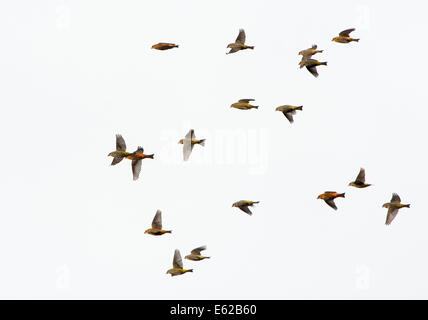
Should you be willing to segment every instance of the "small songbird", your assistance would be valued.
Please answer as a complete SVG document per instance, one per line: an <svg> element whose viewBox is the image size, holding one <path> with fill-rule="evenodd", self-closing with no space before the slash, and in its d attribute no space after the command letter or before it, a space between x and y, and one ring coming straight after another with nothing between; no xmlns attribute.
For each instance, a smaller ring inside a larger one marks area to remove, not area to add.
<svg viewBox="0 0 428 320"><path fill-rule="evenodd" d="M317 60L309 58L307 59L302 59L301 63L301 67L305 66L310 73L315 77L318 77L319 74L318 73L316 67L322 65L323 65L327 66L327 62L321 62Z"/></svg>
<svg viewBox="0 0 428 320"><path fill-rule="evenodd" d="M243 200L233 203L232 207L236 207L240 209L249 215L252 215L252 213L248 207L258 203L260 202L258 201Z"/></svg>
<svg viewBox="0 0 428 320"><path fill-rule="evenodd" d="M146 234L154 235L157 236L162 235L166 233L172 233L172 230L163 230L162 227L162 214L160 210L157 210L157 211L152 222L152 228L146 230L145 233Z"/></svg>
<svg viewBox="0 0 428 320"><path fill-rule="evenodd" d="M389 203L387 203L383 204L382 208L388 208L388 210L385 225L390 225L392 221L393 221L397 214L399 209L406 207L406 208L410 208L410 204L401 204L401 200L397 193L393 193L392 197Z"/></svg>
<svg viewBox="0 0 428 320"><path fill-rule="evenodd" d="M182 144L183 144L183 157L184 161L188 160L192 151L194 145L197 144L204 146L205 144L205 139L201 139L199 140L195 138L194 130L192 128L186 135L184 139L182 139L177 143Z"/></svg>
<svg viewBox="0 0 428 320"><path fill-rule="evenodd" d="M339 36L333 38L332 41L340 43L348 43L353 41L357 42L361 39L355 39L350 37L349 34L354 31L355 31L355 28L350 28L352 29L347 29L339 33Z"/></svg>
<svg viewBox="0 0 428 320"><path fill-rule="evenodd" d="M296 110L302 110L303 106L298 106L286 105L282 105L284 106L280 106L275 109L277 111L281 111L284 115L289 121L291 123L293 123L294 122L293 115L296 114Z"/></svg>
<svg viewBox="0 0 428 320"><path fill-rule="evenodd" d="M254 46L249 46L245 45L246 35L244 29L240 29L239 32L238 36L235 41L234 43L231 43L226 47L231 49L227 54L233 53L241 50L250 49L254 49Z"/></svg>
<svg viewBox="0 0 428 320"><path fill-rule="evenodd" d="M185 256L185 260L186 259L194 261L199 261L205 259L209 259L210 257L201 255L201 251L206 250L206 246L203 246L196 248L192 250L190 255Z"/></svg>
<svg viewBox="0 0 428 320"><path fill-rule="evenodd" d="M175 276L181 275L188 272L193 272L193 269L185 269L183 268L183 264L180 252L177 248L174 253L173 262L173 268L169 269L167 272L167 274L171 274L172 277Z"/></svg>
<svg viewBox="0 0 428 320"><path fill-rule="evenodd" d="M302 62L305 59L311 58L314 54L321 53L324 51L322 50L317 50L317 45L315 44L310 48L306 49L299 52L298 55L302 55Z"/></svg>
<svg viewBox="0 0 428 320"><path fill-rule="evenodd" d="M166 50L174 48L178 48L179 46L175 44L169 43L161 43L163 42L155 44L151 47L152 49L161 50Z"/></svg>
<svg viewBox="0 0 428 320"><path fill-rule="evenodd" d="M370 184L366 184L365 181L365 170L364 168L360 168L360 171L355 181L349 183L348 185L351 186L358 188L364 188L372 185Z"/></svg>
<svg viewBox="0 0 428 320"><path fill-rule="evenodd" d="M251 101L256 101L253 99L241 99L237 102L232 104L231 107L234 108L242 110L257 109L258 109L258 106L254 106L249 103Z"/></svg>
<svg viewBox="0 0 428 320"><path fill-rule="evenodd" d="M113 157L113 161L112 161L111 165L115 165L122 161L123 157L124 158L131 154L127 152L126 151L126 144L123 137L119 134L117 134L116 137L116 151L111 152L107 155Z"/></svg>
<svg viewBox="0 0 428 320"><path fill-rule="evenodd" d="M138 180L139 176L141 170L142 160L146 158L154 159L154 154L152 154L148 155L144 154L144 150L140 145L137 150L127 156L126 158L132 160L132 165L131 163L133 175L133 180Z"/></svg>
<svg viewBox="0 0 428 320"><path fill-rule="evenodd" d="M325 201L327 204L335 210L337 210L337 206L335 204L334 200L335 198L340 197L345 198L345 193L337 193L333 191L327 191L318 196L317 199L321 199Z"/></svg>

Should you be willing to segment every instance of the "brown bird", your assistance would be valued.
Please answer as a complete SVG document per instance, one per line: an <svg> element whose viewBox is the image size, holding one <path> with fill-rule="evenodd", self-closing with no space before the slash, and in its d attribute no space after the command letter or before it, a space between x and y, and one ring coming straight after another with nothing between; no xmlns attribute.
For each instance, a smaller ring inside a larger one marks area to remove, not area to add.
<svg viewBox="0 0 428 320"><path fill-rule="evenodd" d="M329 206L335 210L337 210L337 206L335 204L334 199L338 197L339 197L345 198L345 193L337 193L333 191L327 191L318 196L317 199L321 199L325 201Z"/></svg>
<svg viewBox="0 0 428 320"><path fill-rule="evenodd" d="M354 31L355 31L355 28L350 28L352 29L347 29L339 33L339 36L333 38L332 41L340 43L348 43L353 41L358 42L359 40L360 39L355 39L350 37L349 34Z"/></svg>
<svg viewBox="0 0 428 320"><path fill-rule="evenodd" d="M133 180L138 180L139 176L141 170L142 160L147 158L154 159L154 154L152 154L148 155L144 154L144 150L140 145L137 150L127 156L126 158L132 160L132 164Z"/></svg>
<svg viewBox="0 0 428 320"><path fill-rule="evenodd" d="M117 134L116 137L116 151L111 152L107 155L110 156L114 157L113 158L111 165L115 165L122 161L123 157L124 158L131 154L127 152L126 151L126 144L124 138L119 134Z"/></svg>
<svg viewBox="0 0 428 320"><path fill-rule="evenodd" d="M167 274L171 274L172 277L175 276L181 275L188 272L193 272L193 269L185 269L183 268L183 264L180 252L177 248L174 253L173 264L173 268L168 270L167 273Z"/></svg>
<svg viewBox="0 0 428 320"><path fill-rule="evenodd" d="M296 113L296 110L302 110L303 106L298 106L284 105L276 108L276 111L281 111L291 124L292 123L294 122L293 115L297 114Z"/></svg>
<svg viewBox="0 0 428 320"><path fill-rule="evenodd" d="M237 102L232 104L231 107L234 108L242 110L257 109L258 109L258 106L251 105L250 102L252 101L256 101L253 99L241 99Z"/></svg>
<svg viewBox="0 0 428 320"><path fill-rule="evenodd" d="M410 204L401 204L401 200L397 193L393 193L390 203L386 203L381 207L388 208L388 210L385 224L389 226L398 213L399 209L406 207L406 208L410 208Z"/></svg>
<svg viewBox="0 0 428 320"><path fill-rule="evenodd" d="M154 235L157 236L162 235L166 233L172 233L172 230L163 230L162 227L162 214L160 210L157 210L157 211L154 218L152 222L152 228L146 230L145 233L146 234Z"/></svg>
<svg viewBox="0 0 428 320"><path fill-rule="evenodd" d="M355 181L349 183L348 185L351 186L358 188L364 188L372 185L370 184L366 184L365 181L365 169L361 168L360 167L360 171Z"/></svg>
<svg viewBox="0 0 428 320"><path fill-rule="evenodd" d="M161 43L163 42L155 44L151 47L152 49L161 50L166 50L174 48L178 48L179 46L175 44L169 43Z"/></svg>
<svg viewBox="0 0 428 320"><path fill-rule="evenodd" d="M316 68L318 66L323 65L327 66L327 62L321 62L317 60L309 58L310 59L302 59L301 64L302 64L301 67L304 66L305 66L310 73L315 77L318 77L319 75Z"/></svg>
<svg viewBox="0 0 428 320"><path fill-rule="evenodd" d="M232 206L232 207L236 207L238 208L249 215L252 215L252 213L248 207L253 205L259 203L259 201L241 200L242 201L235 202Z"/></svg>
<svg viewBox="0 0 428 320"><path fill-rule="evenodd" d="M321 53L324 51L322 50L317 50L317 45L315 44L310 48L306 49L299 52L298 54L303 56L302 57L301 60L299 64L300 68L304 67L305 65L305 60L306 60L312 57L314 54Z"/></svg>
<svg viewBox="0 0 428 320"><path fill-rule="evenodd" d="M201 251L206 250L206 246L203 246L196 248L192 250L190 255L185 256L185 260L186 259L194 261L199 261L205 259L209 259L210 257L201 255Z"/></svg>
<svg viewBox="0 0 428 320"><path fill-rule="evenodd" d="M240 29L239 32L238 36L235 41L234 43L231 43L226 47L231 49L227 54L233 53L241 50L250 49L254 49L254 46L249 46L245 45L246 37L246 35L244 29Z"/></svg>

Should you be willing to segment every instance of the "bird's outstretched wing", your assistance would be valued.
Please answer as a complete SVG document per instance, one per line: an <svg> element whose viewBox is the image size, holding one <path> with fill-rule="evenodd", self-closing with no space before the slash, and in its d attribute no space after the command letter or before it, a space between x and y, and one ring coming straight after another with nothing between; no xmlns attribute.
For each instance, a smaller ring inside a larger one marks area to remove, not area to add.
<svg viewBox="0 0 428 320"><path fill-rule="evenodd" d="M355 30L355 28L350 28L352 29L347 29L339 33L339 36L345 37L349 37L349 34Z"/></svg>
<svg viewBox="0 0 428 320"><path fill-rule="evenodd" d="M132 160L132 165L131 163L133 175L133 180L137 180L141 171L142 160L140 159L136 160Z"/></svg>
<svg viewBox="0 0 428 320"><path fill-rule="evenodd" d="M293 115L294 113L295 115L295 111L291 111L289 112L283 111L284 116L287 118L290 123L293 123L294 122Z"/></svg>
<svg viewBox="0 0 428 320"><path fill-rule="evenodd" d="M173 264L173 266L174 268L183 269L183 264L180 252L177 248L174 253Z"/></svg>
<svg viewBox="0 0 428 320"><path fill-rule="evenodd" d="M206 246L201 246L197 248L196 248L191 251L191 254L198 255L199 255L202 253L200 252L206 249Z"/></svg>
<svg viewBox="0 0 428 320"><path fill-rule="evenodd" d="M244 29L240 29L239 32L238 37L237 37L235 42L237 43L244 44L245 44L246 39L246 35Z"/></svg>
<svg viewBox="0 0 428 320"><path fill-rule="evenodd" d="M396 216L398 212L398 208L390 207L388 210L385 224L388 225L390 225L392 221L393 221Z"/></svg>
<svg viewBox="0 0 428 320"><path fill-rule="evenodd" d="M114 157L112 161L111 165L115 165L122 161L123 159L123 157Z"/></svg>
<svg viewBox="0 0 428 320"><path fill-rule="evenodd" d="M306 66L307 70L315 77L318 77L319 75L318 73L315 65L311 65L313 66Z"/></svg>
<svg viewBox="0 0 428 320"><path fill-rule="evenodd" d="M248 207L249 206L242 205L238 207L240 209L249 215L252 215L252 213Z"/></svg>
<svg viewBox="0 0 428 320"><path fill-rule="evenodd" d="M157 211L152 222L152 228L155 229L162 229L162 214L160 210L157 210Z"/></svg>
<svg viewBox="0 0 428 320"><path fill-rule="evenodd" d="M183 157L184 161L187 161L189 158L192 151L194 145L192 142L192 141L195 137L194 131L192 128L186 135L184 140L183 143Z"/></svg>
<svg viewBox="0 0 428 320"><path fill-rule="evenodd" d="M249 103L251 101L255 101L255 99L241 99L237 102L244 103Z"/></svg>
<svg viewBox="0 0 428 320"><path fill-rule="evenodd" d="M358 182L364 184L365 182L365 170L364 168L360 168L360 171L356 179L357 184Z"/></svg>
<svg viewBox="0 0 428 320"><path fill-rule="evenodd" d="M325 201L329 206L335 210L337 210L337 206L335 204L334 199L330 199L332 200L325 200Z"/></svg>
<svg viewBox="0 0 428 320"><path fill-rule="evenodd" d="M390 202L393 203L400 203L401 201L401 200L398 194L397 193L393 193L392 197Z"/></svg>
<svg viewBox="0 0 428 320"><path fill-rule="evenodd" d="M126 151L126 144L124 138L119 134L117 134L116 137L116 150L119 151Z"/></svg>

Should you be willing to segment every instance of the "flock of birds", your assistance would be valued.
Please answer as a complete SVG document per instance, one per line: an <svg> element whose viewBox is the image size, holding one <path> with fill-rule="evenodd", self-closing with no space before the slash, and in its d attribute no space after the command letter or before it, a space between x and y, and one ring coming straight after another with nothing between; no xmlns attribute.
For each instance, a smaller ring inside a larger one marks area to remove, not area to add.
<svg viewBox="0 0 428 320"><path fill-rule="evenodd" d="M154 154L145 154L144 149L140 146L132 153L126 151L127 147L124 138L118 134L116 136L116 150L107 155L113 157L111 165L115 165L121 162L124 158L131 160L131 164L133 180L138 180L140 173L143 159L154 159ZM313 45L312 47L298 52L302 57L299 63L300 68L305 67L314 77L318 77L317 67L323 65L327 66L327 62L321 62L312 58L313 55L324 52L321 50L317 50L317 45ZM390 225L401 208L410 208L410 204L402 204L399 195L393 192L391 200L383 205L384 208L388 208L385 225ZM196 139L195 133L192 128L183 139L180 139L178 143L183 145L183 160L187 162L195 144L205 146L205 139ZM166 272L172 276L181 275L188 272L193 272L193 269L184 269L180 251L176 248L173 258L173 267ZM235 41L227 46L231 50L225 54L235 53L242 50L250 49L254 49L254 46L245 45L246 35L244 30L240 28L238 36ZM146 230L145 234L160 236L166 233L171 233L171 230L163 230L162 225L162 213L158 209L152 222L152 227ZM326 204L337 211L337 207L334 201L337 198L345 198L345 193L338 193L334 191L326 191L318 196L318 198L324 200ZM276 111L282 112L289 122L294 123L293 115L295 115L297 110L302 111L304 106L283 105L276 108ZM357 42L360 40L350 37L350 33L356 29L352 28L341 32L331 40L338 43L344 43ZM349 186L360 188L365 188L372 185L365 182L365 170L361 167L359 173L354 181L350 182ZM241 200L233 203L232 207L236 207L249 215L253 215L249 208L260 201ZM193 261L200 261L211 257L201 255L201 251L206 250L206 246L201 246L192 250L190 254L184 258ZM231 107L242 110L258 109L258 107L249 103L255 99L241 99L237 102L232 104ZM170 43L164 43L160 42L152 46L152 49L161 50L167 50L180 47L179 45Z"/></svg>

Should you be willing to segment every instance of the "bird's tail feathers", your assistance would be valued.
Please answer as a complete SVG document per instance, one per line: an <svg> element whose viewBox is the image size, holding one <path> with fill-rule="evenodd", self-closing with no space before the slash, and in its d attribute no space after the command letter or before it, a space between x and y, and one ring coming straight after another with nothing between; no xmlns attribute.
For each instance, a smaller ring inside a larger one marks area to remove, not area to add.
<svg viewBox="0 0 428 320"><path fill-rule="evenodd" d="M303 108L303 106L300 106L296 107L296 110L302 110Z"/></svg>
<svg viewBox="0 0 428 320"><path fill-rule="evenodd" d="M201 139L199 143L201 146L205 146L205 140L207 139Z"/></svg>
<svg viewBox="0 0 428 320"><path fill-rule="evenodd" d="M405 207L410 208L410 204L407 204L403 205L403 207Z"/></svg>
<svg viewBox="0 0 428 320"><path fill-rule="evenodd" d="M359 42L360 39L353 39L353 41L358 42Z"/></svg>
<svg viewBox="0 0 428 320"><path fill-rule="evenodd" d="M172 233L172 230L166 230L165 233Z"/></svg>
<svg viewBox="0 0 428 320"><path fill-rule="evenodd" d="M247 46L248 49L254 49L254 46Z"/></svg>
<svg viewBox="0 0 428 320"><path fill-rule="evenodd" d="M146 158L149 158L154 159L154 154L149 154L151 155L146 155Z"/></svg>
<svg viewBox="0 0 428 320"><path fill-rule="evenodd" d="M193 269L189 269L187 270L185 271L187 272L193 272Z"/></svg>
<svg viewBox="0 0 428 320"><path fill-rule="evenodd" d="M260 107L258 106L253 106L253 108L258 109Z"/></svg>
<svg viewBox="0 0 428 320"><path fill-rule="evenodd" d="M338 197L341 197L345 198L345 193L342 193L341 195L340 193Z"/></svg>

